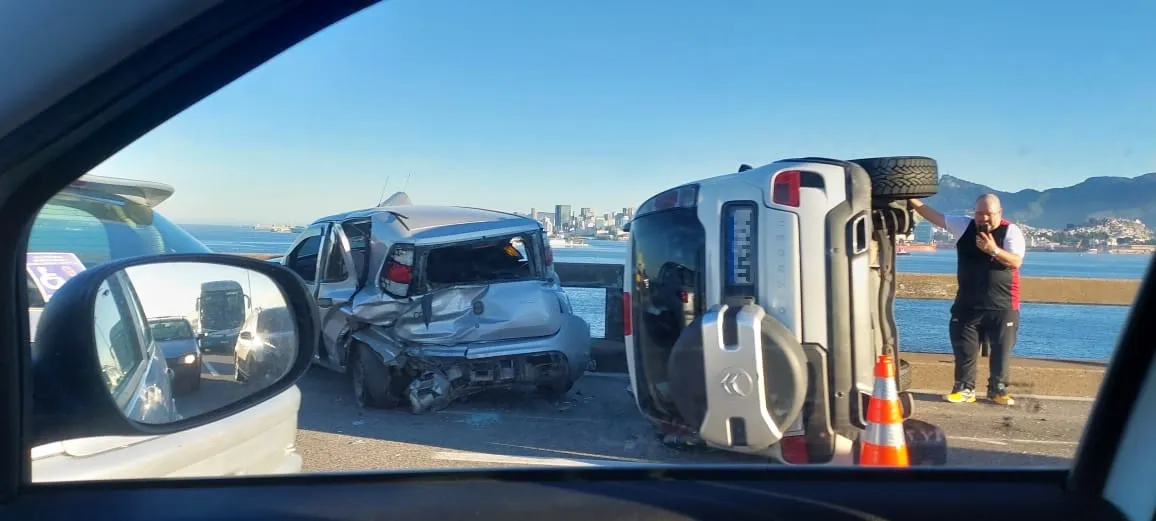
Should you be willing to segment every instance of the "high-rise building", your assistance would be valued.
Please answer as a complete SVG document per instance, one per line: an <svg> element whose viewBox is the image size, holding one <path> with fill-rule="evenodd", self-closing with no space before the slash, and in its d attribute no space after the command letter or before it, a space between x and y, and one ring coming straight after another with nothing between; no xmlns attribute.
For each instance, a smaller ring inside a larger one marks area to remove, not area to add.
<svg viewBox="0 0 1156 521"><path fill-rule="evenodd" d="M560 230L566 228L570 223L572 215L572 209L570 205L555 205L555 227Z"/></svg>

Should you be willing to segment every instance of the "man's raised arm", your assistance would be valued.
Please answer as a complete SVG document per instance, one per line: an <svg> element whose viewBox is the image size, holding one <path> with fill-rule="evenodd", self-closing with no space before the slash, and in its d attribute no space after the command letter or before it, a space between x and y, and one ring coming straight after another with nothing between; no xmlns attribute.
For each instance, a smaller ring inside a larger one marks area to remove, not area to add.
<svg viewBox="0 0 1156 521"><path fill-rule="evenodd" d="M945 216L940 212L917 199L909 199L907 204L922 217L933 224L943 229L950 229L947 225Z"/></svg>

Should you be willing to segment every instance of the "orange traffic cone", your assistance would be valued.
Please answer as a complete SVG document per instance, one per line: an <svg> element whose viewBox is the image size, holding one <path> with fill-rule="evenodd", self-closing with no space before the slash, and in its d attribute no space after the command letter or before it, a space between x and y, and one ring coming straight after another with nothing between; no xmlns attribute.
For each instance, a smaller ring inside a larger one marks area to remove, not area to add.
<svg viewBox="0 0 1156 521"><path fill-rule="evenodd" d="M897 389L895 367L890 356L882 355L878 359L875 369L875 381L873 393L868 405L867 416L867 426L862 438L860 457L860 464L864 466L889 466L906 467L910 466L903 428L902 411Z"/></svg>

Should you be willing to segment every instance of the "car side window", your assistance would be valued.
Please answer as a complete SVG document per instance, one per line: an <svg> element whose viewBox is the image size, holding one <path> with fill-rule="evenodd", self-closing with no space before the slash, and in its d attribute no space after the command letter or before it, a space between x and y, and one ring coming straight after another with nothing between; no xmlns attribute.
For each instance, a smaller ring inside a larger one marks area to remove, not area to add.
<svg viewBox="0 0 1156 521"><path fill-rule="evenodd" d="M339 235L335 228L330 235L332 241L325 265L323 278L322 282L326 283L341 282L347 279L349 274L346 265L344 255L344 248L339 239Z"/></svg>
<svg viewBox="0 0 1156 521"><path fill-rule="evenodd" d="M342 229L349 242L351 256L353 260L354 270L358 277L359 286L364 285L368 275L368 263L370 248L370 238L371 224L369 220L357 220L347 221L342 224Z"/></svg>
<svg viewBox="0 0 1156 521"><path fill-rule="evenodd" d="M144 360L143 351L135 325L131 323L135 313L130 309L132 305L121 291L112 287L107 280L101 284L97 294L94 311L97 351L106 385L111 393L117 394L133 372Z"/></svg>
<svg viewBox="0 0 1156 521"><path fill-rule="evenodd" d="M287 255L285 265L303 278L306 282L315 282L324 228L319 226L308 228L303 234L305 238Z"/></svg>

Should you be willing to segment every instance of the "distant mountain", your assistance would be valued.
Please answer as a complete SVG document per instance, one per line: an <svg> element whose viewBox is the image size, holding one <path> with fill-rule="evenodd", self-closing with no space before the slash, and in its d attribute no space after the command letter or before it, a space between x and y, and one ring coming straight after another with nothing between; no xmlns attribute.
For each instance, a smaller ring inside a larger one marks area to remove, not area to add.
<svg viewBox="0 0 1156 521"><path fill-rule="evenodd" d="M1062 230L1067 224L1081 225L1091 218L1140 218L1149 228L1156 228L1156 171L1133 178L1117 177L1093 177L1075 185L1044 190L1027 189L1012 193L997 190L948 175L942 175L940 179L940 192L925 201L941 211L972 210L976 196L986 192L994 192L1000 197L1006 218L1032 226Z"/></svg>

